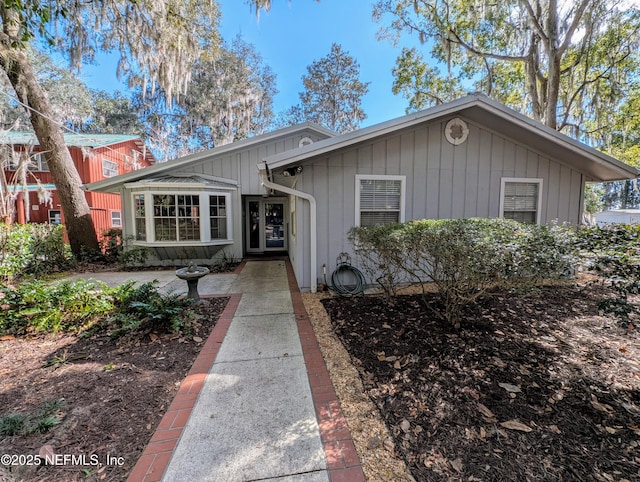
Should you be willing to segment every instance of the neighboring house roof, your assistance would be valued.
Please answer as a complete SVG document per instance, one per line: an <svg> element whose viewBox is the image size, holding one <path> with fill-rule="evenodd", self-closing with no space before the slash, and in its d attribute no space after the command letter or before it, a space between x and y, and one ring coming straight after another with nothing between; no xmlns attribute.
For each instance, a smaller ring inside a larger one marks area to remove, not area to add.
<svg viewBox="0 0 640 482"><path fill-rule="evenodd" d="M281 129L267 133L209 149L201 151L179 158L157 164L139 171L134 171L86 185L85 188L94 191L112 192L116 188L125 183L133 182L152 176L157 176L168 171L174 172L178 169L200 162L208 158L221 155L262 142L268 141L274 138L305 130L311 130L323 135L332 137L336 135L334 132L316 124L305 122L305 123Z"/></svg>
<svg viewBox="0 0 640 482"><path fill-rule="evenodd" d="M322 140L301 148L270 156L264 159L270 169L279 168L375 138L399 131L405 128L455 115L460 115L488 129L535 148L542 154L559 161L587 175L589 181L605 181L635 178L640 174L639 170L546 126L499 103L482 94L475 93L451 102L329 139Z"/></svg>
<svg viewBox="0 0 640 482"><path fill-rule="evenodd" d="M65 144L69 147L79 147L96 148L105 147L128 141L133 141L138 149L145 154L146 159L152 164L158 162L139 136L116 134L92 134L70 133L64 133ZM0 131L0 144L39 146L39 142L34 132L26 131Z"/></svg>
<svg viewBox="0 0 640 482"><path fill-rule="evenodd" d="M595 214L595 216L601 215L612 214L640 214L640 209L613 209L611 210L602 211L600 212Z"/></svg>

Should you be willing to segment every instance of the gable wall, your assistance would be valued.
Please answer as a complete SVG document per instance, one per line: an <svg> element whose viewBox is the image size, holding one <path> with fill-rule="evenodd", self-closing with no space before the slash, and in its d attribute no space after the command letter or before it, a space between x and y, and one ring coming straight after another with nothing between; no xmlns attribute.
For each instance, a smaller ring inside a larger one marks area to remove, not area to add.
<svg viewBox="0 0 640 482"><path fill-rule="evenodd" d="M347 230L355 224L355 174L406 175L405 219L442 218L499 217L501 177L543 178L541 224L556 220L576 224L580 222L583 181L583 175L511 139L467 121L470 130L467 142L455 147L444 139L444 126L449 119L442 122L418 126L392 134L384 138L356 145L327 156L321 156L305 161L303 173L298 178L296 188L313 195L318 202L318 265L320 278L322 265L327 264L327 277L333 270L339 252L354 252L346 237ZM310 287L308 246L295 245L296 273L303 286ZM296 211L298 230L308 236L308 204L299 200Z"/></svg>
<svg viewBox="0 0 640 482"><path fill-rule="evenodd" d="M266 157L291 149L298 148L300 140L305 137L311 138L314 142L328 137L313 130L305 129L292 134L234 150L229 153L208 158L196 163L170 171L168 174L201 174L220 177L239 181L238 190L233 192L231 201L232 231L233 244L224 248L228 255L237 258L242 257L244 252L243 233L244 222L243 215L243 195L261 195L265 192L258 174L257 164ZM120 193L123 202L123 215L124 237L133 236L135 232L135 218L131 190L122 186ZM192 188L180 188L180 192L188 191ZM141 191L152 191L152 188L145 188Z"/></svg>
<svg viewBox="0 0 640 482"><path fill-rule="evenodd" d="M181 170L181 172L203 174L237 180L241 183L240 187L242 195L262 195L264 191L258 173L257 164L267 157L289 150L298 148L300 140L305 137L311 138L314 142L326 138L313 131L302 131L283 138L275 139L255 145L249 146L243 149L210 159L205 160Z"/></svg>

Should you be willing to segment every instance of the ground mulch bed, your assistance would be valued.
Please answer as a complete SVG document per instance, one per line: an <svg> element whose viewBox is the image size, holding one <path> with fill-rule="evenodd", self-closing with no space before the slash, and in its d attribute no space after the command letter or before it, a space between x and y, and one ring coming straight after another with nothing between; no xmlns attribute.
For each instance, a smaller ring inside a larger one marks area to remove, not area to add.
<svg viewBox="0 0 640 482"><path fill-rule="evenodd" d="M45 402L64 399L57 413L62 422L49 432L10 436L0 440L0 454L34 456L43 449L58 454L84 456L84 460L67 458L64 465L36 467L23 464L7 466L0 465L0 481L9 480L58 481L93 480L121 481L126 479L148 442L228 301L224 298L207 298L199 308L198 324L189 336L179 334L163 335L150 331L128 335L116 341L101 333L87 338L66 335L23 338L4 337L0 342L0 417L13 413L35 415ZM111 457L110 465L105 463L107 455Z"/></svg>
<svg viewBox="0 0 640 482"><path fill-rule="evenodd" d="M567 284L520 292L493 293L467 312L459 331L437 319L425 307L422 295L399 295L391 305L379 296L322 299L335 331L349 353L361 379L365 391L379 411L393 439L395 452L404 459L415 480L514 481L554 480L561 481L611 481L640 480L640 336L609 317L600 316L596 303L609 293L600 283L581 286ZM437 308L437 294L426 294L426 302Z"/></svg>

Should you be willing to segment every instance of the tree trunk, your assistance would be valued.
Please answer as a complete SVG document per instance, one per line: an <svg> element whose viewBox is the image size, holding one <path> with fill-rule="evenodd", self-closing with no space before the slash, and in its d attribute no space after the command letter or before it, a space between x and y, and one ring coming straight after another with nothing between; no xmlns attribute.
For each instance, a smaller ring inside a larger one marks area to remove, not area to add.
<svg viewBox="0 0 640 482"><path fill-rule="evenodd" d="M624 183L623 193L621 201L621 209L627 209L629 204L631 187L631 181L629 180L625 180Z"/></svg>
<svg viewBox="0 0 640 482"><path fill-rule="evenodd" d="M557 107L559 96L559 92L561 68L561 56L558 51L558 9L557 0L549 0L549 9L546 29L547 33L547 44L548 64L546 101L545 118L545 124L555 130L557 126Z"/></svg>
<svg viewBox="0 0 640 482"><path fill-rule="evenodd" d="M0 44L0 65L6 73L20 101L31 107L29 114L32 125L46 159L58 193L64 215L66 228L72 251L77 258L98 251L98 243L88 204L81 186L82 182L65 143L61 127L53 121L53 114L48 101L37 80L23 48L12 41L11 36L3 35Z"/></svg>
<svg viewBox="0 0 640 482"><path fill-rule="evenodd" d="M561 66L560 59L555 50L550 52L549 68L547 90L547 98L545 118L545 124L553 129L557 129L557 109L559 96L560 80L560 70Z"/></svg>

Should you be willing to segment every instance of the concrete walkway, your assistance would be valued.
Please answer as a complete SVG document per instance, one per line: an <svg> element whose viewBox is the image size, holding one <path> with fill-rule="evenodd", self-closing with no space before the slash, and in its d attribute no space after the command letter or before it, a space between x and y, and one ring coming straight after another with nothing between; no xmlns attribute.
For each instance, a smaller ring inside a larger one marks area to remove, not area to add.
<svg viewBox="0 0 640 482"><path fill-rule="evenodd" d="M296 477L284 480L315 481L328 481L327 468L298 335L283 261L248 262L232 286L231 292L243 294L225 338L163 478L167 481L235 481L268 480L287 476Z"/></svg>
<svg viewBox="0 0 640 482"><path fill-rule="evenodd" d="M192 481L239 482L257 481L308 482L364 482L362 468L301 299L290 264L283 260L246 262L238 274L210 275L202 279L199 285L200 296L230 294L231 299L151 440L129 477L130 482L162 480L168 482ZM163 288L170 288L173 282L167 275Z"/></svg>

